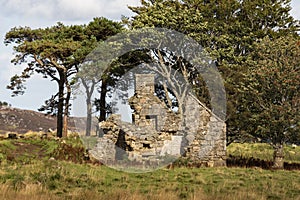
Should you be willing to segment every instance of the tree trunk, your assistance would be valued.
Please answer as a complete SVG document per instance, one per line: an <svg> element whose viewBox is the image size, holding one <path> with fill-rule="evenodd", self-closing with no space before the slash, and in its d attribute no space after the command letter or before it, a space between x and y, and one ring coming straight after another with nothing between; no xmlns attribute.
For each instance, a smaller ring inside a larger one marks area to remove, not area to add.
<svg viewBox="0 0 300 200"><path fill-rule="evenodd" d="M68 121L69 109L69 105L70 107L69 103L71 95L71 88L67 80L66 81L67 95L65 101L64 109L63 126L63 137L67 137L68 127Z"/></svg>
<svg viewBox="0 0 300 200"><path fill-rule="evenodd" d="M107 83L105 79L102 80L100 95L100 103L99 101L100 111L99 122L107 120L106 119L106 96L107 90L106 86L107 88Z"/></svg>
<svg viewBox="0 0 300 200"><path fill-rule="evenodd" d="M284 167L284 149L282 144L279 145L279 144L274 147L274 153L273 157L274 159L273 164L273 168L278 169L283 169Z"/></svg>
<svg viewBox="0 0 300 200"><path fill-rule="evenodd" d="M64 99L64 82L61 78L60 81L58 83L59 88L58 99L57 116L57 137L61 138L63 135L63 115Z"/></svg>
<svg viewBox="0 0 300 200"><path fill-rule="evenodd" d="M91 135L92 119L92 109L91 98L88 94L87 96L86 102L87 108L87 112L86 127L86 136L90 136Z"/></svg>
<svg viewBox="0 0 300 200"><path fill-rule="evenodd" d="M63 132L62 137L67 137L68 127L68 117L69 116L65 115L63 117Z"/></svg>
<svg viewBox="0 0 300 200"><path fill-rule="evenodd" d="M86 104L87 108L86 113L87 113L86 126L86 131L85 135L88 136L92 135L91 134L92 124L92 95L94 91L96 83L93 79L91 83L89 88L89 86L87 82L82 78L81 77L81 81L85 89L86 95Z"/></svg>

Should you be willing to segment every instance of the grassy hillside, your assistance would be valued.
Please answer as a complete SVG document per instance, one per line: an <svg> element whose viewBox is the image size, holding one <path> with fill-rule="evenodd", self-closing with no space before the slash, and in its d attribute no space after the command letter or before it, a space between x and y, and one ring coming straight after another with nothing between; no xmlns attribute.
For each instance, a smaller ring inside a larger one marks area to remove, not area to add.
<svg viewBox="0 0 300 200"><path fill-rule="evenodd" d="M26 140L0 140L0 199L26 199L30 200L45 199L117 199L121 200L156 199L196 199L256 199L300 199L300 171L274 170L264 170L260 168L196 168L176 167L169 169L163 169L149 173L132 174L114 170L101 165L85 161L84 150L78 137L72 137L66 140L59 141L34 139ZM256 156L262 159L270 158L272 153L267 150L265 144L247 144L234 144L228 147L228 151L233 154L245 156ZM300 149L295 148L295 156L299 155Z"/></svg>

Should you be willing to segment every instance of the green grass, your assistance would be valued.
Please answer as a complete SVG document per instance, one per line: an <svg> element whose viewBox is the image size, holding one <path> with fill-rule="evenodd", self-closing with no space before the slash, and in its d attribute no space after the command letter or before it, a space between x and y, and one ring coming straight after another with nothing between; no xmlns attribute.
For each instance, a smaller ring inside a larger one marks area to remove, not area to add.
<svg viewBox="0 0 300 200"><path fill-rule="evenodd" d="M238 143L231 143L227 148L227 155L240 156L248 158L253 157L253 158L257 158L262 160L271 161L273 160L273 153L274 151L271 145L264 143L242 143L244 144ZM295 148L290 145L285 145L284 147L285 157L285 161L288 162L296 162L300 163L300 146L295 147Z"/></svg>
<svg viewBox="0 0 300 200"><path fill-rule="evenodd" d="M13 144L11 140L0 140L0 163L2 163L2 162L7 160L7 156L9 152L15 150L16 148L14 144Z"/></svg>
<svg viewBox="0 0 300 200"><path fill-rule="evenodd" d="M50 140L24 140L6 140L0 141L0 151L4 156L3 161L8 151L18 151L19 146L17 147L15 142L30 144L34 146L38 145L42 151L44 159L33 156L27 153L21 154L15 154L21 158L16 158L9 161L0 163L0 199L14 200L15 199L35 200L42 199L93 199L132 200L145 199L154 200L165 199L169 200L184 199L191 199L195 200L204 199L256 199L296 199L300 200L300 171L270 170L265 170L257 168L186 168L162 169L147 173L128 173L114 170L105 166L94 165L85 163L81 164L76 161L82 161L82 142L78 137L74 136L60 141ZM266 144L231 144L228 148L228 153L236 156L253 157L266 160L272 159L273 149ZM285 152L295 151L290 157L286 157L286 159L294 162L299 160L299 147L293 148L290 146L285 146ZM48 158L57 156L55 160Z"/></svg>
<svg viewBox="0 0 300 200"><path fill-rule="evenodd" d="M139 196L144 199L155 199L162 194L178 199L192 199L200 194L203 199L241 199L245 198L250 199L300 199L300 171L272 171L257 169L227 168L176 168L172 170L163 169L149 173L135 174L131 174L114 170L103 166L97 166L86 164L77 164L61 161L49 161L47 162L39 162L31 165L17 166L2 165L0 169L0 185L9 185L14 191L22 191L28 185L39 185L45 191L59 198L76 198L80 199L80 192L89 191L89 195L100 198L111 197L117 194L128 194L130 199L130 194Z"/></svg>
<svg viewBox="0 0 300 200"><path fill-rule="evenodd" d="M14 144L13 145L12 140L0 140L0 145L2 153L3 152L11 150L14 150L16 148Z"/></svg>

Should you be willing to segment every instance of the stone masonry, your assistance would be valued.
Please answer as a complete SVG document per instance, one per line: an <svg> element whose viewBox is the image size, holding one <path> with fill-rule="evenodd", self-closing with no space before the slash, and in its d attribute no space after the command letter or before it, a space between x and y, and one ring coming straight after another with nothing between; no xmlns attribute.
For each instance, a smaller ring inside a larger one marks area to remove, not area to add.
<svg viewBox="0 0 300 200"><path fill-rule="evenodd" d="M90 150L92 155L105 163L124 159L139 163L159 163L162 157L169 157L174 158L183 157L198 165L211 167L218 166L226 166L226 126L224 122L215 115L192 95L188 95L185 100L185 111L181 116L167 107L155 94L154 87L154 74L136 74L135 93L129 100L129 104L133 110L132 119L132 123L122 122L120 115L113 114L105 122L101 122L100 126L104 133L103 136L98 138L98 142L96 147Z"/></svg>

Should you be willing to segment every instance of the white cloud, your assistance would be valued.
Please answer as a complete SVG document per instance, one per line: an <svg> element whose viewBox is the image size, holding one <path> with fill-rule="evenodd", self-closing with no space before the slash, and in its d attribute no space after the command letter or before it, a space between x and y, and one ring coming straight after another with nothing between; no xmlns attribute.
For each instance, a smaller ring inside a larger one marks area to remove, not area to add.
<svg viewBox="0 0 300 200"><path fill-rule="evenodd" d="M1 81L6 81L7 83L10 79L10 77L16 74L18 74L22 71L21 67L14 66L10 61L13 57L12 52L4 52L6 53L1 53L0 58L1 68L0 73L0 77Z"/></svg>
<svg viewBox="0 0 300 200"><path fill-rule="evenodd" d="M50 6L48 1L45 1L43 5L39 2L32 0L23 0L25 1L19 0L8 0L6 1L2 1L1 4L2 12L4 12L6 16L21 16L26 18L39 16L42 17L49 17L49 16L51 12L51 6Z"/></svg>
<svg viewBox="0 0 300 200"><path fill-rule="evenodd" d="M95 0L85 0L84 2L80 0L62 0L60 1L59 1L57 6L60 13L57 13L64 19L72 19L89 18L95 16L103 15L107 15L105 8L106 6L107 8L107 3Z"/></svg>
<svg viewBox="0 0 300 200"><path fill-rule="evenodd" d="M37 109L43 102L46 99L56 92L57 88L55 83L48 80L43 79L39 76L33 76L26 84L27 88L25 94L19 97L14 98L10 98L11 92L5 88L10 83L10 77L21 72L24 66L15 66L9 62L13 57L12 48L12 44L5 48L3 44L4 34L11 28L17 26L28 26L34 28L52 26L58 21L60 21L66 24L80 24L87 23L92 20L93 17L104 17L115 20L119 20L122 14L123 15L131 16L132 14L126 5L138 5L141 0L0 0L0 19L1 23L0 30L0 101L6 101L12 103L13 106L31 109Z"/></svg>
<svg viewBox="0 0 300 200"><path fill-rule="evenodd" d="M62 21L67 20L90 19L97 16L104 16L108 18L117 20L120 19L121 15L130 15L132 14L127 7L129 5L138 5L140 0L43 0L1 0L1 12L9 16L21 16L27 18L36 19L40 19L57 20Z"/></svg>
<svg viewBox="0 0 300 200"><path fill-rule="evenodd" d="M300 11L299 13L300 7L300 1L298 0L292 0L291 2L291 6L292 8L291 13L294 18L298 20L300 20Z"/></svg>

